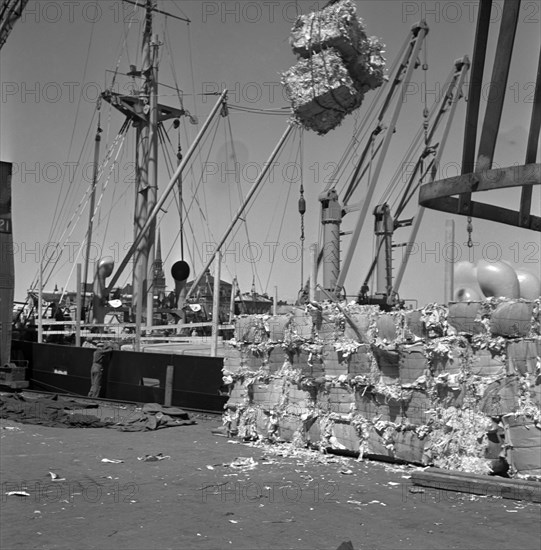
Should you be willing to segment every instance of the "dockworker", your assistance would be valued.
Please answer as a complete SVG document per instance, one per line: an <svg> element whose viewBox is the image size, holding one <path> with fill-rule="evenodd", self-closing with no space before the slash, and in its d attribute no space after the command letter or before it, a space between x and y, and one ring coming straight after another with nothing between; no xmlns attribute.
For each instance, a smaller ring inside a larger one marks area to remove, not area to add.
<svg viewBox="0 0 541 550"><path fill-rule="evenodd" d="M91 386L88 397L96 398L100 396L103 372L104 368L106 367L110 358L112 350L109 346L102 342L98 342L96 351L93 354L93 360L91 368Z"/></svg>

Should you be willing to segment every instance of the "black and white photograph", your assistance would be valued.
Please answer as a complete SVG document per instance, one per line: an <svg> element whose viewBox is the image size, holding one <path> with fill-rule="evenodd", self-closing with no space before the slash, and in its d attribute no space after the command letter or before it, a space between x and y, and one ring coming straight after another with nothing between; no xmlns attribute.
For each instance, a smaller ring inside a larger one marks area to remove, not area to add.
<svg viewBox="0 0 541 550"><path fill-rule="evenodd" d="M0 549L5 550L539 550L541 533L541 0L0 0Z"/></svg>

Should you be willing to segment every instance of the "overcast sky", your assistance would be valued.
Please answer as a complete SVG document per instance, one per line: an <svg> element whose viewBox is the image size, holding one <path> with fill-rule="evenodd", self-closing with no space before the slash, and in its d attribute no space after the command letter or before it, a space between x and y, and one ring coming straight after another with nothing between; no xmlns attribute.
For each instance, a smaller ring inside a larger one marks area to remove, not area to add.
<svg viewBox="0 0 541 550"><path fill-rule="evenodd" d="M22 299L37 271L38 255L48 243L54 219L58 227L50 240L56 242L66 227L70 242L46 288L75 286L74 260L85 233L88 213L77 208L89 184L97 95L109 84L118 61L120 73L140 61L138 35L143 12L119 1L31 1L0 53L1 99L1 159L14 163L13 188L13 217L17 299ZM190 125L184 117L180 137L184 153L216 100L203 94L229 88L229 104L254 109L281 109L288 106L278 76L296 62L287 40L298 9L303 14L325 3L308 1L193 1L159 2L161 10L192 19L189 27L179 20L156 17L155 30L162 43L159 82L183 89L184 106L199 119L199 126ZM201 268L201 259L221 236L239 202L238 182L244 195L285 129L288 116L231 111L210 136L185 179L185 191L197 243L188 228L185 259L194 263L195 273ZM438 96L455 59L472 54L478 2L385 2L357 1L358 13L364 20L369 34L378 36L385 44L389 64L396 58L411 26L424 17L428 23L426 93L423 72L418 69L403 109L372 205L377 204L422 118L425 96L430 106ZM300 287L301 265L299 249L300 221L297 209L300 182L300 144L298 131L278 159L275 169L245 219L252 248L247 246L245 229L242 225L228 244L222 278L229 280L236 274L244 292L250 289L254 275L257 290L273 294L275 284L282 299L294 299ZM428 210L400 293L403 298L418 300L419 305L443 299L444 220L454 218L461 259L503 259L539 273L540 234L474 219L474 250L467 249L466 218ZM533 97L533 89L541 33L539 1L523 1L494 166L523 165ZM305 220L306 248L318 239L320 213L318 196L352 136L356 124L375 95L371 91L359 111L324 138L304 131L302 147L303 181L307 203ZM117 159L119 169L114 171L105 190L93 255L114 255L119 262L132 239L134 137L128 137ZM357 294L373 257L373 217L368 216L346 283L347 294ZM174 203L167 203L161 231L168 286L173 284L168 270L180 256L178 236L179 217ZM441 177L456 176L461 158L465 103L461 101L442 164ZM122 124L122 116L105 104L101 107L102 158ZM482 200L517 209L520 196L516 189L483 195ZM495 5L488 56L491 67L501 16L501 3ZM161 102L175 106L177 98L173 88L160 87ZM129 92L129 79L117 77L115 91ZM343 231L352 231L356 216L350 213L341 226ZM160 170L159 186L162 191L169 179L166 168ZM534 191L533 212L540 216L539 191ZM198 203L193 202L191 190L199 184ZM407 241L407 230L401 230L394 240ZM304 275L309 273L307 249L304 255ZM169 135L176 150L177 132L172 130ZM233 152L238 163L238 178L233 169ZM58 196L67 209L68 213L59 211ZM362 201L364 195L360 189L353 202ZM349 235L343 239L343 252L349 245ZM397 252L395 273L402 253Z"/></svg>

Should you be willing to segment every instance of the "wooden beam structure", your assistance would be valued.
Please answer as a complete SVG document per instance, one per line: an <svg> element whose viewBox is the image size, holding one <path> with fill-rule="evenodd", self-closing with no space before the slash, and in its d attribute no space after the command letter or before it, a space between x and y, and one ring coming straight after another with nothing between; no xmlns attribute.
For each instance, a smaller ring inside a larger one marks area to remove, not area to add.
<svg viewBox="0 0 541 550"><path fill-rule="evenodd" d="M497 137L499 130L510 66L520 9L520 0L506 0L503 9L502 18L492 73L483 125L477 157L477 169L488 169L492 167Z"/></svg>
<svg viewBox="0 0 541 550"><path fill-rule="evenodd" d="M422 206L450 213L459 214L459 199L451 195L476 192L515 187L531 186L541 183L541 163L507 167L499 169L487 170L439 180L421 187L419 201ZM518 219L519 213L513 210L497 206L471 201L468 216L495 221L509 225L518 226ZM528 214L530 223L520 226L536 231L541 231L541 217Z"/></svg>
<svg viewBox="0 0 541 550"><path fill-rule="evenodd" d="M476 32L472 65L472 80L469 93L464 136L461 175L425 184L420 188L419 201L421 206L449 213L494 221L535 231L541 231L541 218L531 214L532 186L541 184L541 164L537 163L541 122L541 51L539 56L530 126L524 164L498 169L492 168L502 114L505 101L505 95L515 39L519 22L520 0L505 0L492 70L489 94L478 147L476 151L480 104L487 45L489 34L492 0L481 0ZM472 201L472 193L513 187L521 187L519 210L514 210L480 202Z"/></svg>

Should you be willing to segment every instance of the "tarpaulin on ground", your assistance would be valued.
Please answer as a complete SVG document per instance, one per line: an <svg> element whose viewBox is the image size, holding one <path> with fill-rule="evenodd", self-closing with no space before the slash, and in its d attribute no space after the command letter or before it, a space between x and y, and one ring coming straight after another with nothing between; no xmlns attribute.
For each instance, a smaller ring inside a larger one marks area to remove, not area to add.
<svg viewBox="0 0 541 550"><path fill-rule="evenodd" d="M99 405L92 403L85 403L72 399L62 398L57 395L50 397L26 398L19 394L8 394L0 396L0 417L17 421L23 423L36 424L54 427L79 427L94 428L105 427L109 424L101 420L96 415L76 413L70 414L68 410L97 409Z"/></svg>
<svg viewBox="0 0 541 550"><path fill-rule="evenodd" d="M60 397L56 395L51 397L27 398L20 394L0 395L0 418L5 418L28 424L36 424L53 427L74 428L114 428L123 431L146 431L179 426L195 424L186 412L180 408L163 406L155 403L146 404L142 407L128 411L120 417L113 418L109 416L105 417L98 403L87 402L74 399ZM89 409L93 413L81 412Z"/></svg>
<svg viewBox="0 0 541 550"><path fill-rule="evenodd" d="M141 410L135 410L123 421L114 425L122 431L142 431L155 430L170 427L195 424L195 421L191 420L188 414L180 408L163 406L155 403L144 404Z"/></svg>

